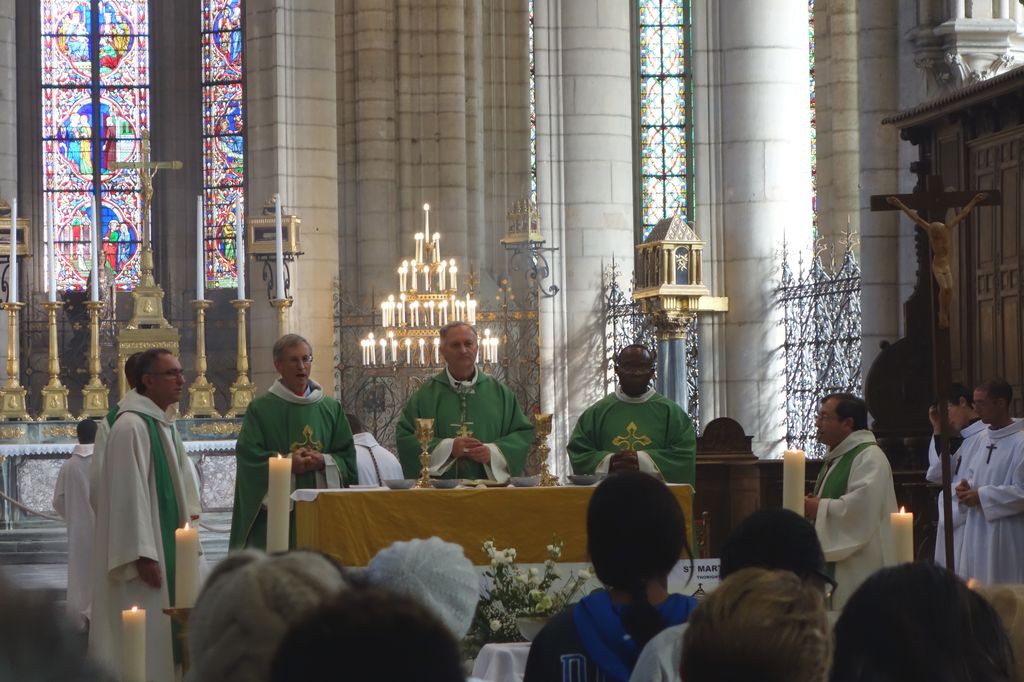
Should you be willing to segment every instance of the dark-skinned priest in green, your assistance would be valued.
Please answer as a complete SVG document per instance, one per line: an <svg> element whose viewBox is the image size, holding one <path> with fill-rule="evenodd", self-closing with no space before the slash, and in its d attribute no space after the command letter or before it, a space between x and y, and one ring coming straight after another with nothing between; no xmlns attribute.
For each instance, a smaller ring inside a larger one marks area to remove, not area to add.
<svg viewBox="0 0 1024 682"><path fill-rule="evenodd" d="M427 445L430 452L430 473L432 477L507 481L510 477L522 475L528 451L533 439L534 427L522 412L512 391L477 368L476 363L478 345L475 330L465 322L451 322L440 329L440 350L447 368L430 379L409 398L396 428L399 456L405 475L411 479L420 475L420 445L415 436L415 419L433 417L435 438Z"/></svg>
<svg viewBox="0 0 1024 682"><path fill-rule="evenodd" d="M267 514L264 502L268 488L268 459L279 454L292 459L292 490L303 488L339 488L357 481L356 455L351 430L339 401L325 394L321 386L310 378L313 356L309 343L298 334L287 334L275 343L273 350L275 368L280 375L268 392L251 401L244 417L236 448L236 483L229 549L248 547L264 549L266 545ZM289 545L295 547L295 512L291 511Z"/></svg>
<svg viewBox="0 0 1024 682"><path fill-rule="evenodd" d="M687 414L678 404L655 391L650 385L654 376L656 359L654 353L638 343L622 348L616 357L615 369L619 384L616 391L589 407L580 415L567 447L573 471L577 474L609 473L624 470L637 470L657 475L667 482L694 484L696 443L695 431Z"/></svg>

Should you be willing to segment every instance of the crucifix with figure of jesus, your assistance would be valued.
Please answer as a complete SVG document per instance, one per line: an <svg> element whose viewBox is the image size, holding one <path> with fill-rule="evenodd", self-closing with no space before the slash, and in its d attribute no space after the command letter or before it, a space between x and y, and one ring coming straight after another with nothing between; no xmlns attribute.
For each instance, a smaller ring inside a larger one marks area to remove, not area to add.
<svg viewBox="0 0 1024 682"><path fill-rule="evenodd" d="M940 176L927 176L924 191L900 195L872 195L871 200L871 211L900 210L914 221L926 234L931 252L930 271L936 284L932 287L931 308L934 313L933 334L933 381L941 433L939 452L942 471L943 507L942 511L945 522L945 543L946 565L949 570L954 571L950 457L949 448L950 437L946 395L952 382L950 347L950 311L954 303L953 277L950 259L955 228L964 221L976 206L997 206L1002 202L1000 192L995 190L958 192L944 190ZM947 222L931 219L936 215L957 208L961 209Z"/></svg>

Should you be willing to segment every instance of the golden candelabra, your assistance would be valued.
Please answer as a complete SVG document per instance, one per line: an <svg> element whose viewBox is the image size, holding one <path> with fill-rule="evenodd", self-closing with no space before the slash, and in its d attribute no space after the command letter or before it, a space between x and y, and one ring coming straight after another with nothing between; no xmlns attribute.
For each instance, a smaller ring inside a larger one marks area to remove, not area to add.
<svg viewBox="0 0 1024 682"><path fill-rule="evenodd" d="M277 310L278 328L278 338L280 338L289 332L288 315L288 310L292 305L293 301L291 298L277 299L271 299L271 305Z"/></svg>
<svg viewBox="0 0 1024 682"><path fill-rule="evenodd" d="M81 418L100 418L106 416L109 409L108 404L108 389L100 380L101 363L99 339L99 315L104 303L98 301L87 301L85 305L89 313L90 344L89 351L89 370L90 378L86 386L82 388L83 402L83 408Z"/></svg>
<svg viewBox="0 0 1024 682"><path fill-rule="evenodd" d="M421 446L420 462L421 464L421 474L415 486L417 488L429 488L433 487L430 477L429 471L430 453L428 449L429 444L434 436L434 419L430 418L416 418L416 438Z"/></svg>
<svg viewBox="0 0 1024 682"><path fill-rule="evenodd" d="M63 307L63 303L57 302L48 302L42 305L47 312L48 334L49 341L48 350L48 383L42 390L42 409L39 416L40 420L54 419L65 420L71 419L67 402L68 390L61 382L59 377L60 371L56 318L57 311Z"/></svg>
<svg viewBox="0 0 1024 682"><path fill-rule="evenodd" d="M18 345L18 314L24 304L15 302L3 304L2 308L8 312L8 323L7 378L0 390L0 419L7 420L28 421L30 418L26 408L26 390L20 384L19 378Z"/></svg>
<svg viewBox="0 0 1024 682"><path fill-rule="evenodd" d="M211 302L207 300L193 300L192 305L196 312L196 352L195 365L196 379L189 388L189 408L185 418L200 417L220 417L214 406L215 388L206 378L207 362L205 346L205 312Z"/></svg>
<svg viewBox="0 0 1024 682"><path fill-rule="evenodd" d="M536 448L540 456L541 465L539 486L549 487L558 485L557 477L550 472L548 460L550 451L547 441L551 431L551 426L552 414L548 413L539 413L533 415L532 419L535 427L535 438Z"/></svg>
<svg viewBox="0 0 1024 682"><path fill-rule="evenodd" d="M255 396L255 386L250 380L248 373L249 369L249 361L247 353L246 318L246 311L252 304L252 299L236 299L231 302L238 312L237 349L236 367L237 371L237 378L230 388L230 405L225 417L238 417L244 415L248 406Z"/></svg>

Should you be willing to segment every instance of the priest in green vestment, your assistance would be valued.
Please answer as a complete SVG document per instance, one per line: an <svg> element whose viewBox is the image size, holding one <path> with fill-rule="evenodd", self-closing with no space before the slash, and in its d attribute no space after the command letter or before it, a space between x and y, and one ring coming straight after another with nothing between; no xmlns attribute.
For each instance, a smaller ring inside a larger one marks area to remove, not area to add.
<svg viewBox="0 0 1024 682"><path fill-rule="evenodd" d="M637 470L657 475L668 482L694 485L696 444L695 430L689 417L678 404L655 391L649 384L655 375L655 354L642 345L634 344L621 349L614 362L619 385L614 392L588 408L580 416L566 448L575 474L601 474L624 470Z"/></svg>
<svg viewBox="0 0 1024 682"><path fill-rule="evenodd" d="M440 331L440 351L446 362L446 369L428 380L407 402L396 428L399 456L405 475L412 479L420 475L420 445L415 436L415 419L434 418L434 438L428 445L430 456L429 473L435 477L507 481L510 477L522 475L528 451L533 439L534 428L521 410L513 393L509 388L480 371L476 366L478 344L475 329L462 321L446 324Z"/></svg>
<svg viewBox="0 0 1024 682"><path fill-rule="evenodd" d="M351 430L340 403L325 394L321 386L309 377L313 358L310 344L298 334L287 334L275 343L273 351L275 368L280 375L267 393L252 400L246 412L236 445L236 481L229 549L251 547L264 549L266 545L266 508L264 503L268 488L268 459L279 454L292 459L293 488L338 488L356 482L356 457ZM295 544L295 515L292 509L290 524L290 547Z"/></svg>

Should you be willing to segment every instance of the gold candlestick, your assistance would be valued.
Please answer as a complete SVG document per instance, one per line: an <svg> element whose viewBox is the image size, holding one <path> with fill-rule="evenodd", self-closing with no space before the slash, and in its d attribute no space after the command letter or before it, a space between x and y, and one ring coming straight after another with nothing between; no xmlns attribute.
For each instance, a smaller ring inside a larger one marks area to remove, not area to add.
<svg viewBox="0 0 1024 682"><path fill-rule="evenodd" d="M18 314L24 304L15 302L2 304L8 315L7 379L0 390L0 419L7 420L30 420L26 407L26 390L20 384L19 378L18 345Z"/></svg>
<svg viewBox="0 0 1024 682"><path fill-rule="evenodd" d="M533 414L533 421L535 428L535 438L536 448L540 456L541 463L540 480L539 485L549 487L558 485L558 480L550 471L548 461L550 449L547 443L547 439L551 431L551 423L552 415L548 413Z"/></svg>
<svg viewBox="0 0 1024 682"><path fill-rule="evenodd" d="M421 446L420 463L421 461L421 474L415 486L417 488L429 488L433 487L429 473L430 454L428 448L430 442L434 436L434 419L430 418L416 418L416 438L419 442Z"/></svg>
<svg viewBox="0 0 1024 682"><path fill-rule="evenodd" d="M292 306L293 300L290 298L272 299L270 304L277 310L278 324L278 339L289 333L289 327L287 317L288 308Z"/></svg>
<svg viewBox="0 0 1024 682"><path fill-rule="evenodd" d="M205 310L210 306L211 302L207 300L193 300L192 305L196 312L196 352L195 365L196 379L189 388L189 407L185 418L202 417L220 417L214 406L215 388L206 378L207 362L205 344Z"/></svg>
<svg viewBox="0 0 1024 682"><path fill-rule="evenodd" d="M97 301L87 301L85 305L89 313L90 338L89 359L89 368L90 378L86 386L82 388L83 402L83 410L80 418L100 418L106 416L109 410L108 403L108 389L101 381L99 377L101 366L99 340L99 315L104 303Z"/></svg>
<svg viewBox="0 0 1024 682"><path fill-rule="evenodd" d="M231 302L238 312L237 349L236 367L238 376L230 388L230 406L224 416L237 417L244 415L249 404L255 398L255 387L248 377L249 363L247 352L246 327L246 311L252 304L252 299L236 299Z"/></svg>
<svg viewBox="0 0 1024 682"><path fill-rule="evenodd" d="M58 302L48 302L42 305L47 313L49 343L48 352L48 370L49 380L47 385L41 390L43 406L38 419L42 420L51 419L70 420L71 416L68 410L67 400L68 390L61 382L59 377L60 371L56 319L56 312L62 308L63 304Z"/></svg>

